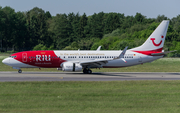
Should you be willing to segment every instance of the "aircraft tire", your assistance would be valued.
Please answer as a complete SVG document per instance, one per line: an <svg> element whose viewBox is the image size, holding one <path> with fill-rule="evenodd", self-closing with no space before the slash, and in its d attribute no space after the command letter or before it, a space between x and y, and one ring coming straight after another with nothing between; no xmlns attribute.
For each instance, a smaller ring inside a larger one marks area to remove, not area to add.
<svg viewBox="0 0 180 113"><path fill-rule="evenodd" d="M83 73L86 74L87 74L87 69L83 69Z"/></svg>
<svg viewBox="0 0 180 113"><path fill-rule="evenodd" d="M83 69L83 73L86 74L91 74L92 72L92 70L88 69Z"/></svg>
<svg viewBox="0 0 180 113"><path fill-rule="evenodd" d="M18 69L18 73L22 73L22 72L21 68L19 71Z"/></svg>
<svg viewBox="0 0 180 113"><path fill-rule="evenodd" d="M88 70L87 72L88 74L92 74L92 70Z"/></svg>

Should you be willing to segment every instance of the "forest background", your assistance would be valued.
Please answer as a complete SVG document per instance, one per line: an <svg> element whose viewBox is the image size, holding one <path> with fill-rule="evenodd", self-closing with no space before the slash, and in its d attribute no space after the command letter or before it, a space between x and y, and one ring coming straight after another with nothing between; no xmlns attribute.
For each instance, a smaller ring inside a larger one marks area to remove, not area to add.
<svg viewBox="0 0 180 113"><path fill-rule="evenodd" d="M165 51L177 50L177 52L168 54L167 58L168 57L180 57L180 15L171 19L168 18L164 15L158 15L157 18L148 18L140 13L138 13L134 16L126 16L120 13L107 13L101 12L88 16L84 13L83 15L79 15L79 13L59 14L52 16L49 11L44 11L43 9L36 7L26 12L15 12L14 8L8 7L0 8L0 52L6 52L10 50L14 52L30 50L79 50L77 49L86 50L97 50L98 46L102 46L102 50L119 50L123 49L127 46L129 46L129 49L140 45L144 43L144 42L160 23L163 20L170 20L170 24L168 30L164 47Z"/></svg>

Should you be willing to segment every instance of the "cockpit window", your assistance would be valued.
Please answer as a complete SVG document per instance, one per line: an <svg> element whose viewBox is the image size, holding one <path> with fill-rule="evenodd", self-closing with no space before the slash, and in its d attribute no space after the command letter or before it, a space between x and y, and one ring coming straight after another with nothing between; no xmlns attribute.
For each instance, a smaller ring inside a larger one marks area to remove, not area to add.
<svg viewBox="0 0 180 113"><path fill-rule="evenodd" d="M16 56L10 56L8 57L15 58L16 58Z"/></svg>

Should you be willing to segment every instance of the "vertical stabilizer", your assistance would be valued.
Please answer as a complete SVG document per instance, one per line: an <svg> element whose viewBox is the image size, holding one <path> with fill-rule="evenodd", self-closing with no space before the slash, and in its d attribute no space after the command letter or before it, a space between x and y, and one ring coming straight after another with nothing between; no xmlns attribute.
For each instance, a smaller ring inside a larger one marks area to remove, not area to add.
<svg viewBox="0 0 180 113"><path fill-rule="evenodd" d="M154 51L161 52L163 48L164 44L167 31L169 23L169 20L163 20L160 24L155 30L144 43L144 44L141 45L141 46L131 49L133 51Z"/></svg>

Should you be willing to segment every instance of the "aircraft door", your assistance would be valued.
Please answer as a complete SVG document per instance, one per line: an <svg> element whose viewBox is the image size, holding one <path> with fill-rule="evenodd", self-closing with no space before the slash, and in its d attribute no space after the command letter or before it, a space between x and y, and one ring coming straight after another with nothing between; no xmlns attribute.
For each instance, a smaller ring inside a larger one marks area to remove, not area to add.
<svg viewBox="0 0 180 113"><path fill-rule="evenodd" d="M23 62L27 62L27 53L22 53L22 60Z"/></svg>

